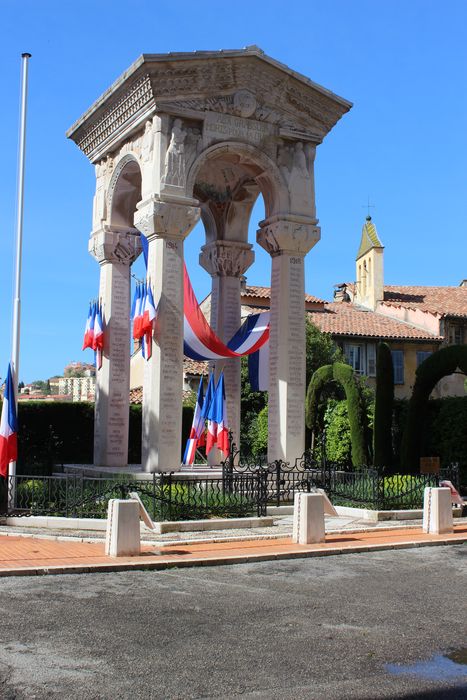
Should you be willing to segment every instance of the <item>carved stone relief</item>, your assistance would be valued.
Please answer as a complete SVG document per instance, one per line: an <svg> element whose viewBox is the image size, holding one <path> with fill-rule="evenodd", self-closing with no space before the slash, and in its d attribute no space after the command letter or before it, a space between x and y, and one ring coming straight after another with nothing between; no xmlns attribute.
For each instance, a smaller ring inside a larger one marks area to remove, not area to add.
<svg viewBox="0 0 467 700"><path fill-rule="evenodd" d="M226 277L240 277L251 265L254 261L255 256L251 244L232 241L216 241L202 247L199 259L199 261L203 268L213 276Z"/></svg>
<svg viewBox="0 0 467 700"><path fill-rule="evenodd" d="M151 200L144 203L136 212L134 218L135 227L147 237L151 238L155 236L183 239L190 231L200 218L200 211L199 207L188 206L155 200Z"/></svg>
<svg viewBox="0 0 467 700"><path fill-rule="evenodd" d="M202 144L201 130L196 127L186 126L181 119L177 118L173 121L170 140L165 156L162 184L184 187L186 180L186 173L194 160L201 150Z"/></svg>
<svg viewBox="0 0 467 700"><path fill-rule="evenodd" d="M257 241L272 257L285 253L300 255L304 255L317 243L320 238L320 228L312 223L301 221L299 217L295 218L290 218L276 221L272 223L265 222L257 232Z"/></svg>
<svg viewBox="0 0 467 700"><path fill-rule="evenodd" d="M92 235L89 242L89 251L96 259L101 264L110 262L129 265L137 258L141 251L141 246L139 234L124 233L101 229Z"/></svg>

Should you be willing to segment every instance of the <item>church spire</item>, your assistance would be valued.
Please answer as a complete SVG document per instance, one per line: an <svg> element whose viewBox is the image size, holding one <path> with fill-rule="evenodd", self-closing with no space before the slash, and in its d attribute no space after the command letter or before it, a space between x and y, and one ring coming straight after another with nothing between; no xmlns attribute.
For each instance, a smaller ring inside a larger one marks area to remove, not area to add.
<svg viewBox="0 0 467 700"><path fill-rule="evenodd" d="M373 248L382 248L384 247L379 239L375 224L373 223L370 215L368 215L363 226L361 239L359 248L356 259L357 260Z"/></svg>
<svg viewBox="0 0 467 700"><path fill-rule="evenodd" d="M375 224L373 223L370 215L368 215L363 226L360 244L356 259L356 295L355 299L357 303L365 307L375 310L377 306L384 299L383 256L384 247L379 239Z"/></svg>

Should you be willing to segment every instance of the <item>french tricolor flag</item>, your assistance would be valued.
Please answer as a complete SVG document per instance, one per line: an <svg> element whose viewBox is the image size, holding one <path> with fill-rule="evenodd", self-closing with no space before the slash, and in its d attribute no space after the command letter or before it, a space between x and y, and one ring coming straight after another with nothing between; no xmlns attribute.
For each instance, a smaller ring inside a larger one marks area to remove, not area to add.
<svg viewBox="0 0 467 700"><path fill-rule="evenodd" d="M9 364L3 400L0 424L0 476L6 478L8 475L8 466L10 462L15 462L17 458L17 419L15 403L15 398L11 368Z"/></svg>
<svg viewBox="0 0 467 700"><path fill-rule="evenodd" d="M146 288L144 283L137 286L136 290L135 299L133 304L134 308L133 319L133 338L136 340L141 339L143 334L142 332L143 314L145 302L146 294Z"/></svg>
<svg viewBox="0 0 467 700"><path fill-rule="evenodd" d="M83 346L82 349L83 350L87 348L92 348L91 327L91 322L93 319L93 306L90 304L84 332Z"/></svg>
<svg viewBox="0 0 467 700"><path fill-rule="evenodd" d="M142 309L141 331L143 342L143 356L148 360L152 354L152 337L155 318L156 320L156 310L152 290L149 282L146 287L146 292Z"/></svg>
<svg viewBox="0 0 467 700"><path fill-rule="evenodd" d="M223 373L221 373L216 391L217 393L217 401L219 405L219 419L217 427L217 446L226 458L229 454L229 440L227 420L227 410L225 392L224 377Z"/></svg>
<svg viewBox="0 0 467 700"><path fill-rule="evenodd" d="M96 359L97 369L101 369L102 365L102 354L104 346L104 327L101 310L99 305L100 304L96 303L96 308L94 321L93 338L93 343L92 347L96 352Z"/></svg>
<svg viewBox="0 0 467 700"><path fill-rule="evenodd" d="M214 394L208 414L208 427L206 447L206 455L216 446L223 452L224 456L228 456L229 452L228 430L227 423L224 376L222 371L219 378Z"/></svg>
<svg viewBox="0 0 467 700"><path fill-rule="evenodd" d="M203 402L203 379L201 376L198 390L196 406L195 407L191 431L186 447L183 460L183 465L192 465L194 462L197 446L203 446L200 444L204 435L204 419L202 414Z"/></svg>

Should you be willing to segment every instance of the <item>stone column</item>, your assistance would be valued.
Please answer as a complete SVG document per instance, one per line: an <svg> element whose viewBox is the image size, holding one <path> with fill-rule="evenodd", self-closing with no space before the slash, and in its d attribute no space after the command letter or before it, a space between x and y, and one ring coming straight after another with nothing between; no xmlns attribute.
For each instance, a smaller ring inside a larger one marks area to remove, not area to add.
<svg viewBox="0 0 467 700"><path fill-rule="evenodd" d="M100 265L100 281L99 296L102 306L104 326L104 348L101 369L96 370L95 422L94 429L94 464L99 466L126 467L128 460L129 390L130 356L130 265L141 251L139 235L107 229L100 229L92 234L89 244L89 251L96 258Z"/></svg>
<svg viewBox="0 0 467 700"><path fill-rule="evenodd" d="M199 260L201 265L211 274L212 280L211 309L210 325L224 343L228 342L241 325L241 297L240 278L254 261L254 254L251 244L238 241L218 240L203 246ZM216 376L224 369L226 397L227 403L228 425L232 429L234 442L239 446L240 434L240 408L241 376L240 357L216 361ZM209 463L218 464L221 458L218 450L212 450L209 456Z"/></svg>
<svg viewBox="0 0 467 700"><path fill-rule="evenodd" d="M272 258L271 287L269 400L268 427L268 460L282 459L291 463L305 451L305 377L306 369L304 281L304 259L306 254L319 239L320 232L314 221L301 217L290 216L286 218L274 217L262 223L257 235L257 242L269 252Z"/></svg>
<svg viewBox="0 0 467 700"><path fill-rule="evenodd" d="M144 375L142 429L142 468L148 472L162 472L179 470L181 463L182 396L183 382L183 308L184 299L183 288L183 241L199 218L199 209L189 199L190 205L152 199L138 204L134 225L149 238L148 276L153 285L155 304L159 305L158 314L158 343L153 341L152 356L145 364Z"/></svg>

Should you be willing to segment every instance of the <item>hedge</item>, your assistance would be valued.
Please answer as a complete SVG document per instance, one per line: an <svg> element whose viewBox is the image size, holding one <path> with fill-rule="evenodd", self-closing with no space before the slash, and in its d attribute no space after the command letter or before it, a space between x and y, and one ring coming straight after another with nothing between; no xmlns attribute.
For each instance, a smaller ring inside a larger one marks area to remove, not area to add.
<svg viewBox="0 0 467 700"><path fill-rule="evenodd" d="M428 408L430 394L439 380L454 373L458 367L467 375L467 345L453 345L441 349L427 358L416 370L416 378L408 409L407 419L403 435L401 449L401 467L405 470L417 471L419 467L419 460L422 453L423 428Z"/></svg>
<svg viewBox="0 0 467 700"><path fill-rule="evenodd" d="M87 402L34 402L19 402L18 419L18 453L17 474L49 474L57 467L67 463L93 464L94 412L94 404ZM141 405L131 405L129 415L129 464L139 464L141 460L141 430L142 424ZM182 424L182 453L191 428L193 413L192 407L184 406Z"/></svg>
<svg viewBox="0 0 467 700"><path fill-rule="evenodd" d="M361 388L350 365L344 363L336 362L331 365L327 365L320 368L314 373L307 390L306 401L306 425L312 429L316 420L320 392L328 382L335 381L344 388L347 403L351 437L351 447L352 465L357 466L368 464L368 454L366 446L367 418Z"/></svg>

